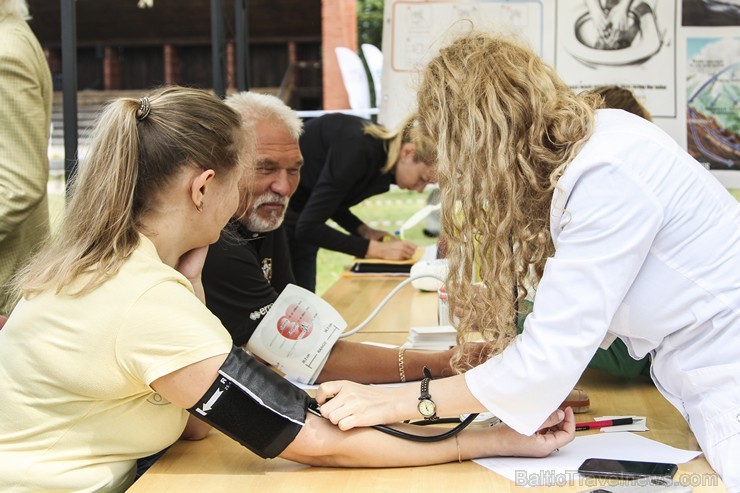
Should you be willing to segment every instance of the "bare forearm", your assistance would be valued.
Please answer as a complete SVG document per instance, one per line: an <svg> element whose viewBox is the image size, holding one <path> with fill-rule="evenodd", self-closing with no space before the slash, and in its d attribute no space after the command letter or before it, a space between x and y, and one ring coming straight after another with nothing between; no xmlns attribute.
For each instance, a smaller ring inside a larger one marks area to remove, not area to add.
<svg viewBox="0 0 740 493"><path fill-rule="evenodd" d="M425 443L399 439L370 428L359 429L343 432L326 420L310 415L304 427L295 440L283 453L281 457L299 462L317 466L346 467L400 467L449 462L458 460L457 445L454 438L439 442ZM414 427L413 434L435 434L441 431L422 427ZM482 437L470 437L472 446L479 449ZM460 436L461 440L466 441L470 438ZM396 428L403 429L405 425L400 425Z"/></svg>
<svg viewBox="0 0 740 493"><path fill-rule="evenodd" d="M543 429L531 436L520 435L502 423L494 427L468 428L455 437L441 441L425 443L397 438L369 428L361 428L348 431L341 431L326 420L310 415L296 438L282 454L283 458L318 466L353 467L400 467L442 463L483 457L502 456L516 456L543 457L574 439L575 420L571 410L554 412L543 425ZM394 428L420 435L430 435L440 433L440 428L428 428L397 424Z"/></svg>
<svg viewBox="0 0 740 493"><path fill-rule="evenodd" d="M402 368L406 381L420 380L423 376L423 366L429 367L435 377L452 375L449 363L451 352L427 352L404 350L400 359L398 348L387 348L365 344L342 341L338 341L332 350L325 366L317 379L317 383L340 379L344 379L362 383L386 383L399 382Z"/></svg>

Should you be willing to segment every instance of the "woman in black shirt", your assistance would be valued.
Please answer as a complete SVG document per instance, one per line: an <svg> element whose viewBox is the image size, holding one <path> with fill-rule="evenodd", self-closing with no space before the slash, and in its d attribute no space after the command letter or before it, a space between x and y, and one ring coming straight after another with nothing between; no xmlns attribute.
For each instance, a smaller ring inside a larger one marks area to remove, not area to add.
<svg viewBox="0 0 740 493"><path fill-rule="evenodd" d="M285 221L290 243L292 266L298 284L307 289L315 291L316 257L319 247L346 253L359 258L373 258L400 260L411 258L417 248L413 243L399 240L389 233L371 228L349 211L350 207L369 197L388 191L392 183L402 189L422 191L428 183L437 181L432 166L436 147L416 131L414 116L407 118L397 130L393 131L352 115L333 113L306 122L300 141L300 148L304 159L299 186L291 199ZM325 223L331 218L349 233L340 232Z"/></svg>

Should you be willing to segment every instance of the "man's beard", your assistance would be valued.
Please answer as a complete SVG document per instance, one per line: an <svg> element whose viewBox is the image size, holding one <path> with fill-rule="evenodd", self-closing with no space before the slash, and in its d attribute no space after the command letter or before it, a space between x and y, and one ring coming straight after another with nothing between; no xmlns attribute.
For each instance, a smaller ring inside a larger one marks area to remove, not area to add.
<svg viewBox="0 0 740 493"><path fill-rule="evenodd" d="M250 231L258 233L264 233L272 231L276 229L282 224L289 201L289 197L284 196L271 192L267 192L256 198L251 207L251 212L244 218L243 222ZM266 203L279 204L283 205L282 211L272 211L266 218L258 213L258 207Z"/></svg>

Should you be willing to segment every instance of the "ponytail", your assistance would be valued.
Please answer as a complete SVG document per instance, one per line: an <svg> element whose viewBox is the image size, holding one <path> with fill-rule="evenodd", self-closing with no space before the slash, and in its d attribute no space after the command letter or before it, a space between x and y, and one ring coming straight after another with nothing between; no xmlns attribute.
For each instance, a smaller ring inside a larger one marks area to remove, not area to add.
<svg viewBox="0 0 740 493"><path fill-rule="evenodd" d="M71 199L58 233L15 280L16 289L27 297L49 290L75 295L90 291L118 272L122 263L139 245L140 218L157 202L159 191L185 166L197 166L220 170L228 170L239 165L243 138L238 114L222 103L220 99L205 91L170 86L142 100L122 98L110 103L104 110L97 121L87 159L80 163L78 175L72 184ZM149 105L149 113L142 111L145 103Z"/></svg>

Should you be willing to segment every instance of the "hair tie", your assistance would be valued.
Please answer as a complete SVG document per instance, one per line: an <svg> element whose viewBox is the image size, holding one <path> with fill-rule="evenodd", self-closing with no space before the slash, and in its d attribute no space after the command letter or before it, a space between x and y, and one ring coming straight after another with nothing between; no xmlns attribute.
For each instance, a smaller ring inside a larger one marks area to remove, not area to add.
<svg viewBox="0 0 740 493"><path fill-rule="evenodd" d="M142 121L147 118L150 113L151 109L150 103L148 97L141 97L140 100L140 105L136 112L136 116L137 120Z"/></svg>

